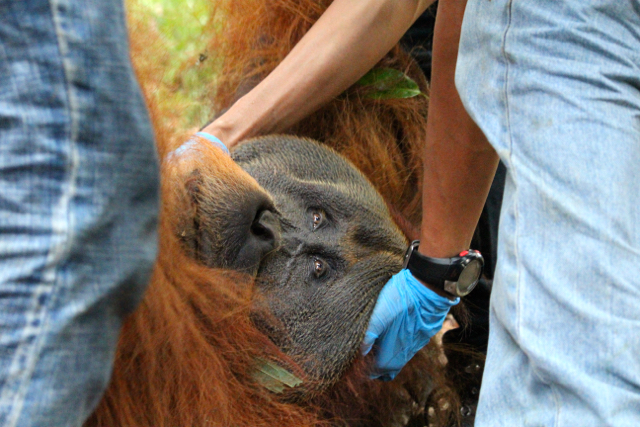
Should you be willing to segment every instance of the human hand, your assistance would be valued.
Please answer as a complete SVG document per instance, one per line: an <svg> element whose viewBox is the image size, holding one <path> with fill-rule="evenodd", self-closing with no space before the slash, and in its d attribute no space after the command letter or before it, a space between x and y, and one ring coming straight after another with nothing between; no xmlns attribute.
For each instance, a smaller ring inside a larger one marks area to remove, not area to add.
<svg viewBox="0 0 640 427"><path fill-rule="evenodd" d="M167 154L166 159L168 161L174 162L180 159L188 158L189 155L195 155L197 151L193 150L200 144L203 144L202 139L206 140L208 144L212 145L223 151L226 154L230 156L229 150L221 140L214 136L205 132L198 132L193 135L184 143L174 150Z"/></svg>
<svg viewBox="0 0 640 427"><path fill-rule="evenodd" d="M229 149L227 147L220 139L206 132L196 132L195 136L205 139L214 145L221 149L228 155L230 155ZM193 138L190 138L188 142L185 144L188 144L193 141ZM183 146L185 145L184 143Z"/></svg>
<svg viewBox="0 0 640 427"><path fill-rule="evenodd" d="M403 269L392 277L383 288L379 296L368 326L364 341L361 346L361 351L366 356L375 345L375 360L374 369L370 377L385 380L392 380L415 353L425 346L429 341L441 328L449 309L460 301L459 297L452 300L437 294L416 279L407 269Z"/></svg>

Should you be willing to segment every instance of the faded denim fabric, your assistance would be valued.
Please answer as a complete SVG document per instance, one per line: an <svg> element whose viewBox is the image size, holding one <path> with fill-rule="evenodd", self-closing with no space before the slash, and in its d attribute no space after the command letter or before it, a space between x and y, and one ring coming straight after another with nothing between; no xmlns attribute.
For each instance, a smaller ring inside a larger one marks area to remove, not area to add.
<svg viewBox="0 0 640 427"><path fill-rule="evenodd" d="M80 426L96 405L108 382L119 331L124 316L130 313L140 299L156 253L156 227L158 203L158 171L152 131L141 94L130 64L122 1L26 0L0 0L0 426Z"/></svg>
<svg viewBox="0 0 640 427"><path fill-rule="evenodd" d="M464 105L496 149L508 171L500 223L498 265L492 293L489 347L475 426L518 426L640 426L640 147L640 2L636 0L580 1L546 0L470 0L465 11L456 80Z"/></svg>

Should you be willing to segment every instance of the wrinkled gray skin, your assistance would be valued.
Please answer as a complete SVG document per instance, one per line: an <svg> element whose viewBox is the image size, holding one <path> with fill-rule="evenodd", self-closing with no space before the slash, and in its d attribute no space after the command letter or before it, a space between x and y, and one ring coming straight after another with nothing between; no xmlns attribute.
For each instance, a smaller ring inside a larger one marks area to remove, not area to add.
<svg viewBox="0 0 640 427"><path fill-rule="evenodd" d="M332 150L312 141L288 136L269 136L241 145L233 154L233 159L264 188L273 199L280 230L277 248L261 259L257 274L259 290L264 293L272 311L284 327L286 335L271 334L277 344L302 364L309 375L325 386L337 381L357 355L379 292L390 277L400 269L407 242L392 220L384 201L364 176L349 162Z"/></svg>
<svg viewBox="0 0 640 427"><path fill-rule="evenodd" d="M277 344L303 366L318 388L329 386L339 379L357 355L379 292L390 277L400 269L407 242L393 222L382 198L368 181L352 164L332 150L315 142L290 136L270 136L256 139L240 146L232 155L237 164L263 187L246 185L239 180L231 183L195 169L185 183L191 202L191 209L185 212L178 233L188 252L208 266L237 270L257 277L256 283L280 325L255 318Z"/></svg>

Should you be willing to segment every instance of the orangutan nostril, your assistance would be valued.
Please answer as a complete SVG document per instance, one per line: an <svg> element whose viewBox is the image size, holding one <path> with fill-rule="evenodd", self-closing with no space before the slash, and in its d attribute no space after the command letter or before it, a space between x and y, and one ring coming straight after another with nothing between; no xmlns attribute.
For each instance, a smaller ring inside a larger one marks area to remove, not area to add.
<svg viewBox="0 0 640 427"><path fill-rule="evenodd" d="M263 210L258 212L251 227L251 233L260 240L272 244L274 248L279 240L280 228L277 218L270 210Z"/></svg>
<svg viewBox="0 0 640 427"><path fill-rule="evenodd" d="M244 221L238 229L244 231L242 234L242 242L235 251L233 244L228 247L229 260L226 265L229 268L240 270L252 275L255 275L263 258L279 246L281 239L281 230L279 220L279 215L271 210L260 207L256 209L257 213L250 224ZM241 218L246 219L248 215Z"/></svg>

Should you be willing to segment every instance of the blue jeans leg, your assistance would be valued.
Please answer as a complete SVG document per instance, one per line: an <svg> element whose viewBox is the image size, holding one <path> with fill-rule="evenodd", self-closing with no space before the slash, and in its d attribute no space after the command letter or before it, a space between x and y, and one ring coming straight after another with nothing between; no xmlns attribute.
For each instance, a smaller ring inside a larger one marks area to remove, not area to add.
<svg viewBox="0 0 640 427"><path fill-rule="evenodd" d="M95 407L109 380L115 348L123 317L132 311L141 296L155 258L158 199L158 172L152 132L146 109L130 63L122 1L28 0L0 0L0 426L80 426Z"/></svg>
<svg viewBox="0 0 640 427"><path fill-rule="evenodd" d="M498 265L492 294L489 348L475 426L640 426L640 256L640 179L640 3L636 0L583 0L579 1L535 0L470 0L465 14L456 79L457 86L466 107L509 168L500 223Z"/></svg>

